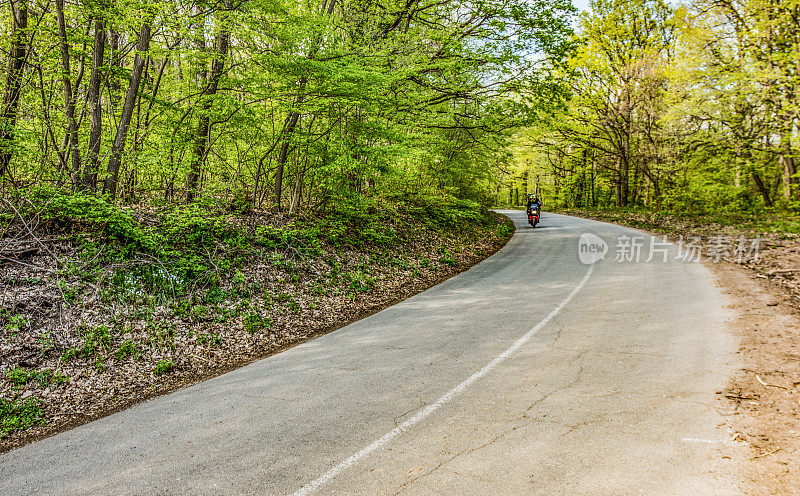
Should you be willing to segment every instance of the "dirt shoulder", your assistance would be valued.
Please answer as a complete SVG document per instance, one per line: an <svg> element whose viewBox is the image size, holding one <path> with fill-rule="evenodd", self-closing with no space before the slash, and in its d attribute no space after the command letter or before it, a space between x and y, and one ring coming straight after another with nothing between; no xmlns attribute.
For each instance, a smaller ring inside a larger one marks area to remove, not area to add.
<svg viewBox="0 0 800 496"><path fill-rule="evenodd" d="M55 233L43 228L32 233L18 222L4 232L0 274L0 453L129 407L144 400L222 374L348 324L420 292L468 268L501 248L513 233L513 223L495 213L457 229L445 229L416 221L413 215L379 224L370 235L380 242L364 244L316 242L309 233L325 233L325 228L302 231L281 219L255 213L245 217L225 215L215 219L227 227L237 223L231 237L208 240L190 255L192 262L208 269L196 279L180 285L170 263L144 253L132 253L124 260L105 256L114 242L62 231ZM383 232L403 241L381 242Z"/></svg>
<svg viewBox="0 0 800 496"><path fill-rule="evenodd" d="M725 389L717 392L724 414L724 421L735 434L733 441L747 443L752 453L744 462L745 495L800 495L800 269L800 241L795 234L779 232L761 232L747 225L736 226L690 222L662 217L656 218L638 213L624 214L571 209L560 213L625 225L660 235L667 235L671 240L685 242L693 237L705 251L704 262L714 275L722 291L729 296L735 314L728 329L738 339L739 347L735 361L737 368ZM740 236L750 239L758 239L758 257L748 257L739 264L734 256L724 256L716 261L708 257L708 250L721 239L730 240L732 248Z"/></svg>
<svg viewBox="0 0 800 496"><path fill-rule="evenodd" d="M752 456L745 462L747 468L745 494L760 495L796 495L800 489L800 407L798 391L800 384L800 312L797 300L780 285L754 276L751 270L726 263L717 264L709 263L723 292L731 298L735 317L730 326L731 332L738 338L739 344L736 360L739 367L724 390L716 393L731 409L732 414L726 416L725 421L736 435L735 440L748 442Z"/></svg>

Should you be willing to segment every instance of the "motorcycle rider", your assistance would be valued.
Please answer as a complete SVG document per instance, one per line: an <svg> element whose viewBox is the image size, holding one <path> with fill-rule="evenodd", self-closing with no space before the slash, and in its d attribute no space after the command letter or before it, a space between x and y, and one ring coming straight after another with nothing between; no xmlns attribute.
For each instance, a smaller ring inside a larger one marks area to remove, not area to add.
<svg viewBox="0 0 800 496"><path fill-rule="evenodd" d="M529 215L532 210L537 210L541 211L542 206L542 202L538 195L534 194L529 194L528 197L527 206L526 210Z"/></svg>

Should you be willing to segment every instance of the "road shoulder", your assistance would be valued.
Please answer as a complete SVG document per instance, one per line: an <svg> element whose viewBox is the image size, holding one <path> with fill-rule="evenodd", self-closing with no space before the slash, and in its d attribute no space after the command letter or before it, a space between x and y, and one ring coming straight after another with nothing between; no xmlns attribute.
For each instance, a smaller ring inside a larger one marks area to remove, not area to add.
<svg viewBox="0 0 800 496"><path fill-rule="evenodd" d="M796 495L800 489L800 438L798 432L800 413L798 394L800 383L800 313L796 301L775 283L759 278L750 270L728 263L717 264L708 263L723 292L729 296L735 315L729 326L730 332L739 340L739 348L736 355L738 366L725 389L716 393L730 403L732 412L725 421L736 435L736 441L746 441L751 449L751 456L745 463L747 485L744 489L746 495Z"/></svg>
<svg viewBox="0 0 800 496"><path fill-rule="evenodd" d="M722 404L728 406L731 413L725 416L725 423L735 434L734 441L747 442L752 453L741 465L746 482L742 494L755 495L800 495L800 351L800 278L795 277L800 259L800 241L797 236L780 232L765 234L740 226L726 226L668 222L675 219L655 219L631 213L584 210L569 210L566 214L635 228L657 237L667 236L673 242L695 239L706 250L715 239L732 239L742 235L759 240L760 250L758 257L742 262L704 260L704 264L709 268L721 289L730 299L734 315L726 328L740 343L735 358L737 366L725 389L717 392Z"/></svg>

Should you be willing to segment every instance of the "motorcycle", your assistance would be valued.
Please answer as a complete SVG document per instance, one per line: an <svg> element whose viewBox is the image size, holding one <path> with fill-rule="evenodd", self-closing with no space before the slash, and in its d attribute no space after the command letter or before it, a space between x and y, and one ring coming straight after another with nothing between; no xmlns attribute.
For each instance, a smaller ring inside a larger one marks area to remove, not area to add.
<svg viewBox="0 0 800 496"><path fill-rule="evenodd" d="M528 221L531 227L535 227L540 221L541 212L540 207L535 206L528 209L527 213L528 217Z"/></svg>

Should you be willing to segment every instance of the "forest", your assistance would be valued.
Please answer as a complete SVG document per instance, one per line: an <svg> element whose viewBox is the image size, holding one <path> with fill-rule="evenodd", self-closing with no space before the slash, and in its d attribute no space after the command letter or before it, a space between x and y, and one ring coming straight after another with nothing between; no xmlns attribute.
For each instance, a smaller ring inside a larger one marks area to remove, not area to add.
<svg viewBox="0 0 800 496"><path fill-rule="evenodd" d="M204 197L246 208L263 208L291 213L339 202L389 194L412 194L469 199L488 205L500 170L509 163L508 143L515 130L548 112L565 98L566 55L574 46L572 23L574 10L568 1L483 0L467 3L451 0L327 0L294 2L251 0L188 1L8 0L0 13L0 49L4 62L2 122L0 129L0 179L5 197L40 189L96 195L119 204L185 204Z"/></svg>
<svg viewBox="0 0 800 496"><path fill-rule="evenodd" d="M658 0L594 0L577 21L576 49L569 57L567 73L569 100L566 106L557 110L553 119L540 121L517 132L512 148L515 158L502 186L496 190L497 203L516 203L520 191L539 189L553 207L615 207L712 213L724 211L792 213L800 207L800 190L798 182L798 86L800 78L800 3L795 0L691 0L674 4Z"/></svg>
<svg viewBox="0 0 800 496"><path fill-rule="evenodd" d="M662 0L593 0L583 13L564 1L495 0L474 2L403 0L389 2L325 0L319 2L205 1L201 2L9 0L0 13L0 50L5 61L0 139L0 181L4 198L29 194L32 190L95 195L118 204L182 205L204 198L243 209L257 208L292 213L387 196L410 195L465 199L487 206L523 203L525 193L540 192L552 207L615 207L672 208L711 212L725 209L795 211L800 205L797 171L800 4L796 1L756 0L692 0L673 5Z"/></svg>

